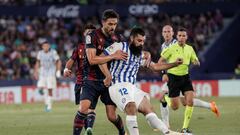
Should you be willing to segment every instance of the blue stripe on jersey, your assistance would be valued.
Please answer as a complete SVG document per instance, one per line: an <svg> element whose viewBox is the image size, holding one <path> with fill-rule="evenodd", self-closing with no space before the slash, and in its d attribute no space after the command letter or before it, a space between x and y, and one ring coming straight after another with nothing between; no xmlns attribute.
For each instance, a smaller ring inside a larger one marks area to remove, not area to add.
<svg viewBox="0 0 240 135"><path fill-rule="evenodd" d="M167 48L176 43L177 43L177 40L176 39L172 39L172 40L168 45L164 42L161 47L161 51L162 51Z"/></svg>
<svg viewBox="0 0 240 135"><path fill-rule="evenodd" d="M116 66L112 66L116 68L112 70L114 71L112 75L113 77L113 83L115 83L116 79L115 78L115 74L119 66L121 61L119 60L117 60L117 62ZM122 47L122 50L124 50L124 44Z"/></svg>
<svg viewBox="0 0 240 135"><path fill-rule="evenodd" d="M105 50L103 50L103 52L106 56L110 54Z"/></svg>
<svg viewBox="0 0 240 135"><path fill-rule="evenodd" d="M127 73L130 67L130 63L127 64L129 65L126 65L127 67L124 73L123 78L124 76L123 80L124 82L128 82L126 81L127 75ZM130 56L128 60L129 63L131 61L132 55L131 50L130 52L129 50Z"/></svg>
<svg viewBox="0 0 240 135"><path fill-rule="evenodd" d="M112 74L113 72L113 68L116 62L115 61L114 59L111 63L110 71L112 76L114 75ZM116 83L115 82L115 78L113 76L112 80L112 82Z"/></svg>
<svg viewBox="0 0 240 135"><path fill-rule="evenodd" d="M138 64L136 68L132 77L133 77L133 84L135 84L136 80L136 75L138 71L141 64L142 58L141 56L143 55L141 54L139 59Z"/></svg>
<svg viewBox="0 0 240 135"><path fill-rule="evenodd" d="M118 74L118 82L121 82L121 78L119 77L121 77L121 73L125 66L126 61L121 61L121 65L122 65L120 70ZM122 51L123 50L124 51L126 45L126 48L127 48L126 44L123 42L122 41L123 47ZM126 50L127 50L128 49L126 49Z"/></svg>
<svg viewBox="0 0 240 135"><path fill-rule="evenodd" d="M131 76L133 71L135 67L135 64L134 64L130 72L129 73L129 77L128 75L129 82L132 82L134 80L131 80ZM133 60L132 61L135 62L135 58L138 56L133 55ZM129 64L130 65L131 65L131 59Z"/></svg>

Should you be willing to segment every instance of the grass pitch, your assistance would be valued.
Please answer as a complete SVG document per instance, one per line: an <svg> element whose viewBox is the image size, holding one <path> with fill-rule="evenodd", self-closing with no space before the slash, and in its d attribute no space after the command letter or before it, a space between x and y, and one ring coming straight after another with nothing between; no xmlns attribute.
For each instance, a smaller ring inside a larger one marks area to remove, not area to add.
<svg viewBox="0 0 240 135"><path fill-rule="evenodd" d="M44 107L43 103L28 104L18 105L0 105L0 135L72 135L72 125L76 110L78 107L71 102L55 102L53 107L53 111L48 113L44 112ZM216 118L214 114L209 110L204 109L195 107L190 125L190 126L194 133L194 135L240 135L240 97L228 97L224 98L201 98L206 101L210 101L215 100L221 112L220 118ZM115 127L107 120L105 112L105 107L100 101L97 107L97 116L94 127L94 135L117 135L117 131ZM180 107L180 109L176 111L171 111L170 118L171 130L180 130L182 126L183 120L184 107ZM155 132L150 128L142 115L138 113L138 120L140 132L141 135L158 135L162 133ZM160 116L159 106L159 102L155 100L152 100L156 113ZM123 119L125 119L124 114L118 111L122 116Z"/></svg>

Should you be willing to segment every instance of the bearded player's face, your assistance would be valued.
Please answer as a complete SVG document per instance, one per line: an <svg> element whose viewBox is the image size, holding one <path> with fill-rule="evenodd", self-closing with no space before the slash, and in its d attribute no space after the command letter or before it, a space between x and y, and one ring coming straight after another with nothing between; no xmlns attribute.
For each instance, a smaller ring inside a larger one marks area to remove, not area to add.
<svg viewBox="0 0 240 135"><path fill-rule="evenodd" d="M131 52L135 55L140 56L141 52L142 52L143 46L145 42L145 36L143 36L139 34L138 35L134 37L130 37L131 41L130 48Z"/></svg>
<svg viewBox="0 0 240 135"><path fill-rule="evenodd" d="M118 19L116 18L109 18L105 20L103 20L103 23L102 21L104 31L109 35L112 35L114 33L118 23Z"/></svg>
<svg viewBox="0 0 240 135"><path fill-rule="evenodd" d="M143 46L145 42L145 39L146 37L139 34L135 37L133 37L133 41L132 39L134 45L137 47L140 46L144 47Z"/></svg>

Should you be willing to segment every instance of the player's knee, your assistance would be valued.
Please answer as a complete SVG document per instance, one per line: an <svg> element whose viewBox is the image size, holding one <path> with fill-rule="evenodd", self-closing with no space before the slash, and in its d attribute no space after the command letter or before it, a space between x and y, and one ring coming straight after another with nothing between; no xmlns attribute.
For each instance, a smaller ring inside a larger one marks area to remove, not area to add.
<svg viewBox="0 0 240 135"><path fill-rule="evenodd" d="M80 101L79 110L81 113L87 114L88 112L88 110L90 106L91 102L89 101Z"/></svg>
<svg viewBox="0 0 240 135"><path fill-rule="evenodd" d="M177 105L171 105L172 110L178 110L179 106Z"/></svg>
<svg viewBox="0 0 240 135"><path fill-rule="evenodd" d="M137 110L136 105L134 102L129 102L125 107L125 111L127 115L136 115Z"/></svg>
<svg viewBox="0 0 240 135"><path fill-rule="evenodd" d="M138 111L144 115L146 115L150 113L154 112L153 106L151 105L147 106L146 106L139 108L139 110Z"/></svg>
<svg viewBox="0 0 240 135"><path fill-rule="evenodd" d="M88 113L88 108L84 106L80 106L79 109L80 112L86 114Z"/></svg>
<svg viewBox="0 0 240 135"><path fill-rule="evenodd" d="M188 100L186 104L188 106L193 106L193 100Z"/></svg>
<svg viewBox="0 0 240 135"><path fill-rule="evenodd" d="M183 106L186 106L186 102L184 97L181 97L181 102Z"/></svg>

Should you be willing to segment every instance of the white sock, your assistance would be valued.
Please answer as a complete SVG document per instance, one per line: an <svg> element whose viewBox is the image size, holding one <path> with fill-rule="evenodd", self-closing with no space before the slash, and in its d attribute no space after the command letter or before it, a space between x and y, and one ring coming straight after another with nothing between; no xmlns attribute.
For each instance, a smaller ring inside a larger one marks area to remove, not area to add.
<svg viewBox="0 0 240 135"><path fill-rule="evenodd" d="M46 103L47 106L47 109L51 109L52 107L52 96L47 96L47 102L46 100L47 105Z"/></svg>
<svg viewBox="0 0 240 135"><path fill-rule="evenodd" d="M48 103L48 92L44 91L44 96L43 94L44 98L44 102L46 106Z"/></svg>
<svg viewBox="0 0 240 135"><path fill-rule="evenodd" d="M150 113L145 116L146 118L146 119L152 128L157 129L161 131L165 134L168 132L169 132L169 130L167 126L158 118L156 114L152 112L153 113Z"/></svg>
<svg viewBox="0 0 240 135"><path fill-rule="evenodd" d="M160 108L162 120L165 124L165 126L166 124L168 128L170 128L169 119L169 107L168 106L164 107L163 108L162 104L160 104Z"/></svg>
<svg viewBox="0 0 240 135"><path fill-rule="evenodd" d="M194 98L193 101L193 105L196 107L200 107L210 109L211 107L210 108L210 103L204 101L199 99Z"/></svg>
<svg viewBox="0 0 240 135"><path fill-rule="evenodd" d="M137 120L137 116L135 115L127 115L126 118L126 125L130 134L131 135L139 135L138 125Z"/></svg>

